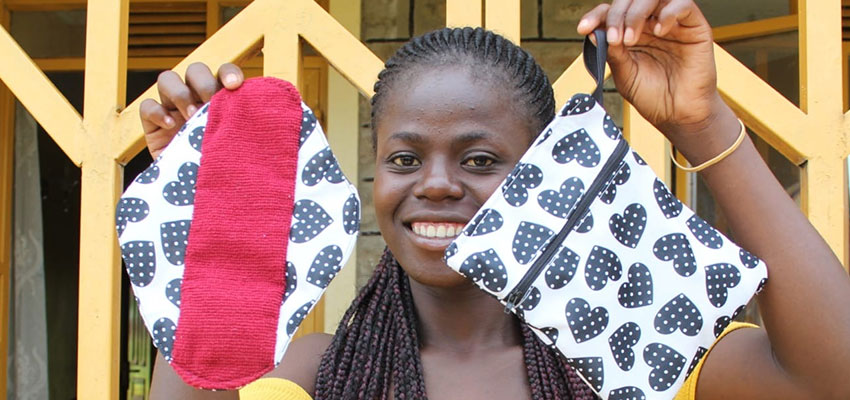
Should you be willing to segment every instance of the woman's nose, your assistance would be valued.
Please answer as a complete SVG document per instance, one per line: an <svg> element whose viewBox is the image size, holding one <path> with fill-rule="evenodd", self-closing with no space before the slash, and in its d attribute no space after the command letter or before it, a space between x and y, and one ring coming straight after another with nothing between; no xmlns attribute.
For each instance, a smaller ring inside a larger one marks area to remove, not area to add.
<svg viewBox="0 0 850 400"><path fill-rule="evenodd" d="M435 201L451 198L457 199L463 196L463 188L458 176L457 171L454 171L450 162L438 160L432 160L423 165L421 178L416 184L413 192L415 196Z"/></svg>

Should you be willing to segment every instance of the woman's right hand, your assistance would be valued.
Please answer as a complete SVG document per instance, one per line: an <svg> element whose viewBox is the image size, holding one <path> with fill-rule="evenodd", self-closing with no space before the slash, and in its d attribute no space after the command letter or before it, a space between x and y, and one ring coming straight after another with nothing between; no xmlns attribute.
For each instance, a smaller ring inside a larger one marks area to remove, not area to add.
<svg viewBox="0 0 850 400"><path fill-rule="evenodd" d="M234 90L241 86L244 80L244 74L238 66L230 63L223 64L218 71L217 78L211 72L208 66L199 62L190 65L187 69L184 82L178 74L171 70L164 71L158 77L157 86L162 104L152 99L145 99L140 105L140 115L145 135L145 140L149 151L154 160L166 148L179 129L202 105L210 100L213 95L223 87L229 90Z"/></svg>

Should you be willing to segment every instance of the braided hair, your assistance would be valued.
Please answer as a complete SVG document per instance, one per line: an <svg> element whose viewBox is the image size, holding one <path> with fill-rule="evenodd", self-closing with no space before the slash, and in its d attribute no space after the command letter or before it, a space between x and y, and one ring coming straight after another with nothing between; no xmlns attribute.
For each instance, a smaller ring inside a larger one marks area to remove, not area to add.
<svg viewBox="0 0 850 400"><path fill-rule="evenodd" d="M521 105L517 110L524 113L530 129L536 135L554 118L555 112L554 94L546 74L529 53L500 35L482 28L467 28L445 28L433 31L414 38L405 44L387 61L374 86L375 93L371 100L372 109L371 113L372 143L374 148L376 141L376 129L387 94L397 83L420 69L442 66L467 66L477 73L490 75L490 82L497 82L502 86L511 90L515 97L511 103Z"/></svg>
<svg viewBox="0 0 850 400"><path fill-rule="evenodd" d="M417 329L418 323L408 277L389 250L385 251L370 280L361 290L342 318L334 336L320 363L315 389L315 399L427 399ZM388 60L375 85L375 94L372 99L372 142L375 147L376 126L388 92L398 83L422 68L456 65L469 66L472 71L485 73L512 91L514 104L519 104L532 132L540 132L554 117L554 95L546 75L530 54L501 36L480 28L445 28L414 38L403 46ZM597 397L557 352L539 340L529 328L520 324L524 362L533 399L563 399L590 400Z"/></svg>

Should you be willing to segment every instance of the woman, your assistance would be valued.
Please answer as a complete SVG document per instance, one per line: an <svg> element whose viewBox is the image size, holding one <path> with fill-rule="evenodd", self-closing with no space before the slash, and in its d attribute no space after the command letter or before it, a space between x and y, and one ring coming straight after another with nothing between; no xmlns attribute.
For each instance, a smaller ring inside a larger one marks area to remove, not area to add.
<svg viewBox="0 0 850 400"><path fill-rule="evenodd" d="M443 30L414 39L389 60L376 85L372 124L376 155L374 194L377 221L388 248L373 277L348 310L334 337L317 333L292 343L279 367L269 375L289 380L315 398L476 398L497 399L592 398L592 394L563 362L494 300L442 263L443 250L452 240L425 235L429 226L463 226L496 188L555 112L551 89L539 66L522 50L484 30ZM850 362L850 315L841 308L850 302L850 280L837 259L768 170L748 138L742 145L720 162L700 172L742 245L767 262L771 279L758 298L765 327L728 331L704 360L700 373L692 375L680 398L715 399L850 399L850 382L841 375ZM611 71L619 92L695 166L727 150L741 132L736 117L717 92L711 29L692 0L617 0L597 7L583 17L577 30L586 36L599 26L607 28ZM192 65L187 73L187 85L169 71L160 76L161 105L151 100L142 104L142 118L150 151L155 156L165 147L181 123L217 90L215 78L204 65ZM152 396L163 398L235 398L235 394L194 391L182 384L162 359L158 359ZM242 74L236 67L227 64L218 73L227 88L239 87Z"/></svg>

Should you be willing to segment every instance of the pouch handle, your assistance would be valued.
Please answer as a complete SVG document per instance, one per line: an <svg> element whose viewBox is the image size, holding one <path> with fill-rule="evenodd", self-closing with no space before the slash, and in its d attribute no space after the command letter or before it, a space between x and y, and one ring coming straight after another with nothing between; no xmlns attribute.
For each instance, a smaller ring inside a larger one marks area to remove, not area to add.
<svg viewBox="0 0 850 400"><path fill-rule="evenodd" d="M603 87L608 48L605 29L596 29L593 33L596 39L596 45L591 41L589 34L585 39L583 49L583 55L584 63L586 68L596 81L596 87L592 95L601 106L603 98Z"/></svg>

